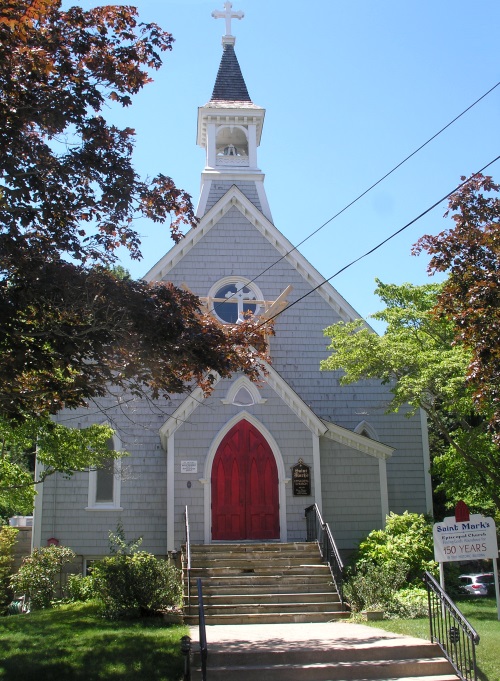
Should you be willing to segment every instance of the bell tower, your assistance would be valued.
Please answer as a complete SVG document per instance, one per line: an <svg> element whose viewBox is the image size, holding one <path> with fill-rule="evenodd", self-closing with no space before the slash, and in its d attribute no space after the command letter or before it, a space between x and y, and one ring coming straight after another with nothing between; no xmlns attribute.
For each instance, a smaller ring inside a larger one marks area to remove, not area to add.
<svg viewBox="0 0 500 681"><path fill-rule="evenodd" d="M206 150L205 168L202 174L201 193L197 213L200 218L213 204L213 200L223 189L227 190L233 185L237 185L268 219L272 220L263 185L264 176L258 167L257 158L257 149L260 144L265 113L265 109L254 104L249 95L236 55L234 47L236 38L231 34L231 19L242 19L244 15L242 11L232 11L232 2L224 2L225 11L213 11L212 16L217 19L222 17L226 23L226 33L222 38L223 52L211 99L205 106L198 108L198 119L197 144Z"/></svg>

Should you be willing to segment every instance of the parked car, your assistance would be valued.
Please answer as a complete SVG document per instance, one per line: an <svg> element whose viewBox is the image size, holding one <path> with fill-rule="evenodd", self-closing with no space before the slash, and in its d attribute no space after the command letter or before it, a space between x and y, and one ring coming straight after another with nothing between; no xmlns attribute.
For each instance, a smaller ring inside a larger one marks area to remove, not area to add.
<svg viewBox="0 0 500 681"><path fill-rule="evenodd" d="M494 573L482 573L484 574L468 575L460 575L459 578L460 588L461 592L467 595L482 596L494 595L495 590L494 577Z"/></svg>

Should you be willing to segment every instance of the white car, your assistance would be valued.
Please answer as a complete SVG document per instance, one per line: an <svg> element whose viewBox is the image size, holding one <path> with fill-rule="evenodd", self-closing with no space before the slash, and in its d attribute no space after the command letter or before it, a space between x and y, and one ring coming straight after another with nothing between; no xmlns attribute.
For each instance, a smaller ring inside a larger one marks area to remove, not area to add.
<svg viewBox="0 0 500 681"><path fill-rule="evenodd" d="M485 596L494 594L494 573L483 573L485 574L467 575L460 575L459 577L460 589L464 594L476 596Z"/></svg>

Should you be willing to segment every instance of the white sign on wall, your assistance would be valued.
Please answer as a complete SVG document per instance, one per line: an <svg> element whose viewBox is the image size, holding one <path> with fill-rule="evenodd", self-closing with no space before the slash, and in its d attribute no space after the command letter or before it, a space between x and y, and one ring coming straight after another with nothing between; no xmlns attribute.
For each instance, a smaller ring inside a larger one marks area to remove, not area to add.
<svg viewBox="0 0 500 681"><path fill-rule="evenodd" d="M436 562L464 561L497 558L498 554L497 538L495 524L492 518L486 517L479 514L471 514L469 520L462 520L458 521L453 517L445 518L443 522L434 524L433 530L434 540L434 554Z"/></svg>
<svg viewBox="0 0 500 681"><path fill-rule="evenodd" d="M181 460L181 473L197 473L197 461L195 460Z"/></svg>

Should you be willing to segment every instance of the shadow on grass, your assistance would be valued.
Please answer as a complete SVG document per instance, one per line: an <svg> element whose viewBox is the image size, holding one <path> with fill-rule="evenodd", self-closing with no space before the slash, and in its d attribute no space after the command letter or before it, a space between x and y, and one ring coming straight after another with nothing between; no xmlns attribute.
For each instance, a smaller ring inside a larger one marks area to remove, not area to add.
<svg viewBox="0 0 500 681"><path fill-rule="evenodd" d="M181 678L183 661L180 651L180 639L184 632L183 628L165 626L160 619L111 622L97 616L95 607L79 605L73 608L65 608L23 616L5 618L0 623L3 652L0 662L0 680L5 681L116 681L177 681Z"/></svg>

